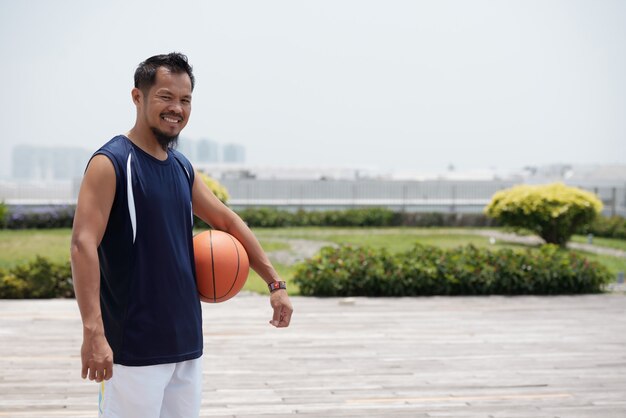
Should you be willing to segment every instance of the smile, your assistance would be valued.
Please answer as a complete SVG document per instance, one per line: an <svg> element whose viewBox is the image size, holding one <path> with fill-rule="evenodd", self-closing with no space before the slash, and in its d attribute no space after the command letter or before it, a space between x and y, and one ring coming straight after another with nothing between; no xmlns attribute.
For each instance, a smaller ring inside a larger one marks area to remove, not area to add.
<svg viewBox="0 0 626 418"><path fill-rule="evenodd" d="M168 115L163 115L162 114L161 119L169 123L178 123L182 122L182 118Z"/></svg>

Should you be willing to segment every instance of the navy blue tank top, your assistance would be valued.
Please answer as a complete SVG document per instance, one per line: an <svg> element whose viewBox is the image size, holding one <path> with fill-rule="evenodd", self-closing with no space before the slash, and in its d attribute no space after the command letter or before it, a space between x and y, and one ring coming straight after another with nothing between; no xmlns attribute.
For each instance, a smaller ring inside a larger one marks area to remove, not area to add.
<svg viewBox="0 0 626 418"><path fill-rule="evenodd" d="M116 136L95 153L105 155L113 164L116 175L116 192L106 230L98 250L101 278L100 298L105 334L114 354L114 363L130 366L142 366L184 361L201 357L203 349L201 308L196 286L193 250L193 234L192 189L194 173L191 163L181 154L174 150L168 150L167 160L161 161L146 153L124 136Z"/></svg>

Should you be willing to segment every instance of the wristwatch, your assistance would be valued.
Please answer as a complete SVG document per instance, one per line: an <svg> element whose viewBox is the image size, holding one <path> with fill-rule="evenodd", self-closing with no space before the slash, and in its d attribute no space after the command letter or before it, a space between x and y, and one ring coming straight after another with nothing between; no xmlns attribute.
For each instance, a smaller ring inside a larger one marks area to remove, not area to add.
<svg viewBox="0 0 626 418"><path fill-rule="evenodd" d="M268 287L270 291L270 293L276 290L281 289L285 289L286 291L286 282L284 281L276 281L269 284L268 283Z"/></svg>

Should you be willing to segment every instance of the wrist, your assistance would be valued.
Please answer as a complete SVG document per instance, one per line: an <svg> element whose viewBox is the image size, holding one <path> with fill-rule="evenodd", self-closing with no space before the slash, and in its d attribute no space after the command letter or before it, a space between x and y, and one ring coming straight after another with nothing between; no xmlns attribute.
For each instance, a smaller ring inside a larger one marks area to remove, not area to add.
<svg viewBox="0 0 626 418"><path fill-rule="evenodd" d="M276 281L269 283L268 286L270 293L272 293L280 289L282 289L286 290L286 282L284 281Z"/></svg>
<svg viewBox="0 0 626 418"><path fill-rule="evenodd" d="M95 320L96 321L91 321L83 323L83 334L86 335L93 336L100 335L104 335L104 327L102 322L100 319L99 321Z"/></svg>

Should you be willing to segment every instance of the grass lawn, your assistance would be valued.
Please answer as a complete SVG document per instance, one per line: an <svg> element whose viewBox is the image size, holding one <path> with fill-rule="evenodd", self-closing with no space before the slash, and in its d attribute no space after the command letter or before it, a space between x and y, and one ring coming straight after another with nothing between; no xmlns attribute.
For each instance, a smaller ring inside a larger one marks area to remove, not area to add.
<svg viewBox="0 0 626 418"><path fill-rule="evenodd" d="M10 268L34 259L36 255L44 256L57 264L69 260L70 252L71 229L49 229L47 230L0 230L0 268ZM258 293L267 291L267 287L257 274L252 269L244 289ZM286 243L278 241L265 241L261 239L261 244L265 251L270 252L281 250L287 250L291 247ZM276 263L274 265L280 275L289 278L293 276L292 267Z"/></svg>
<svg viewBox="0 0 626 418"><path fill-rule="evenodd" d="M506 243L499 240L494 244L490 244L487 237L470 234L471 228L328 228L310 227L312 228L257 228L253 230L264 248L269 253L280 250L288 250L290 246L286 239L304 239L338 244L345 243L387 248L391 252L403 251L418 243L448 248L470 244L480 247L526 249L527 245ZM0 268L9 268L32 259L37 255L45 256L56 262L62 262L69 259L69 251L71 230L67 229L53 229L51 230L0 230ZM626 259L577 251L590 259L605 265L615 276L620 271L626 271ZM266 285L251 269L249 279L243 289L256 292L267 292ZM626 249L626 242L622 240L594 238L595 245L621 249ZM289 282L293 276L295 267L274 262L275 267L280 275ZM576 235L574 242L586 242L586 237ZM294 285L290 285L290 290L297 291Z"/></svg>
<svg viewBox="0 0 626 418"><path fill-rule="evenodd" d="M455 228L348 228L313 228L258 228L253 231L259 238L273 239L288 238L309 239L338 244L350 244L386 248L393 253L407 250L416 243L427 245L432 245L444 248L450 248L472 244L478 247L501 248L526 248L526 246L513 243L506 243L499 241L495 244L490 244L488 238L466 233L473 228L463 229Z"/></svg>
<svg viewBox="0 0 626 418"><path fill-rule="evenodd" d="M71 229L55 229L37 230L33 229L31 230L0 230L0 268L9 268L29 261L35 258L36 255L44 256L57 263L61 263L69 260L71 233Z"/></svg>
<svg viewBox="0 0 626 418"><path fill-rule="evenodd" d="M593 237L593 245L604 247L612 248L621 250L626 251L626 240L619 239L613 238L609 238ZM577 236L572 237L572 241L578 243L588 243L588 238L585 236L575 235Z"/></svg>
<svg viewBox="0 0 626 418"><path fill-rule="evenodd" d="M264 238L271 239L290 238L309 239L339 244L344 243L387 248L391 252L400 252L408 249L417 242L426 245L431 245L448 248L472 244L478 247L500 249L498 248L526 249L530 247L522 244L503 242L499 240L494 244L490 244L487 237L468 234L467 231L480 228L339 228L329 227L325 228L310 227L312 228L258 228L253 231L260 239ZM621 271L626 273L626 258L622 258L604 255L599 255L577 250L576 252L607 267L612 274L616 276ZM617 239L601 238L594 238L595 245L626 250L626 241ZM575 236L574 242L587 242L584 236ZM288 275L283 277L291 278L294 271L286 266Z"/></svg>

